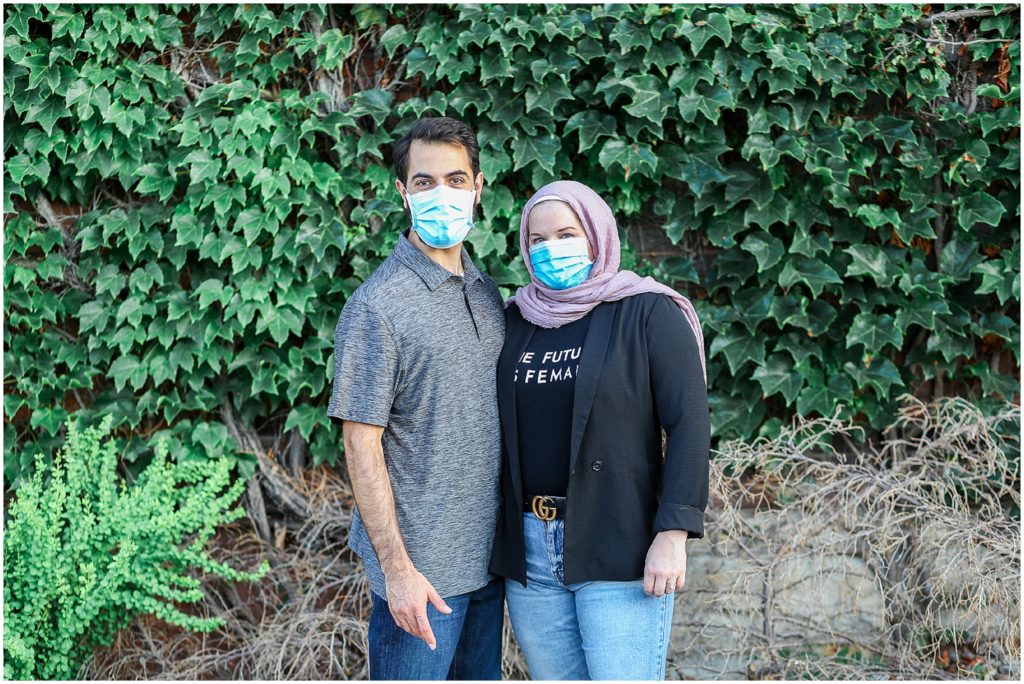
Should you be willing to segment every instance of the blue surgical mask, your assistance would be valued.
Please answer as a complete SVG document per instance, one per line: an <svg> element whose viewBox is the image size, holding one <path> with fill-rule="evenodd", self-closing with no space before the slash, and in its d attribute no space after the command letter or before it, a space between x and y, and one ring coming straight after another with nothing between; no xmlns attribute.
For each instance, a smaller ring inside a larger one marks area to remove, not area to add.
<svg viewBox="0 0 1024 684"><path fill-rule="evenodd" d="M475 197L475 189L471 191L453 188L447 185L440 185L427 191L406 194L412 216L412 227L424 242L433 248L442 249L450 248L462 242L473 226L472 214Z"/></svg>
<svg viewBox="0 0 1024 684"><path fill-rule="evenodd" d="M529 247L529 253L534 275L539 281L551 289L562 290L577 286L586 280L594 264L588 255L588 244L586 238L566 238L545 241Z"/></svg>

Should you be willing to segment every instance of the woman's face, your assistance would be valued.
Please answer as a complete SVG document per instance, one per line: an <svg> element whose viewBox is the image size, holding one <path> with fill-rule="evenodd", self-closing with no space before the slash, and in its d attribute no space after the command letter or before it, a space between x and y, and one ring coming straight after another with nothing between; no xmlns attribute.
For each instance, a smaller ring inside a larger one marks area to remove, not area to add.
<svg viewBox="0 0 1024 684"><path fill-rule="evenodd" d="M587 241L588 257L594 259L593 247L587 237L586 232L580 220L574 210L565 202L553 200L545 200L534 205L531 209L528 220L528 228L527 241L528 248L545 241L573 238L582 238Z"/></svg>

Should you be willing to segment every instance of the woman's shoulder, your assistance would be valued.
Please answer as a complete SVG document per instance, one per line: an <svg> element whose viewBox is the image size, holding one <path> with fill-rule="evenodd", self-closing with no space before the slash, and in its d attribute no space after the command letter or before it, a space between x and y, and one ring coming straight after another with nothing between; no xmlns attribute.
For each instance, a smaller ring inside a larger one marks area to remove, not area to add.
<svg viewBox="0 0 1024 684"><path fill-rule="evenodd" d="M624 298L618 302L619 306L631 309L643 314L648 314L657 309L662 308L677 308L671 296L666 293L660 292L641 292Z"/></svg>

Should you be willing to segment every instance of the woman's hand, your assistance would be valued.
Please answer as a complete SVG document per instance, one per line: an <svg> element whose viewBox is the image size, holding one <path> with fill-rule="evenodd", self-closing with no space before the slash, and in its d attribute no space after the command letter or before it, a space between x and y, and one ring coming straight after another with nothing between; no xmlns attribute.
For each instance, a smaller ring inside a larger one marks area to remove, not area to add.
<svg viewBox="0 0 1024 684"><path fill-rule="evenodd" d="M644 590L646 594L660 597L682 589L685 580L686 560L686 542L688 535L687 530L665 530L657 534L647 554L644 572Z"/></svg>

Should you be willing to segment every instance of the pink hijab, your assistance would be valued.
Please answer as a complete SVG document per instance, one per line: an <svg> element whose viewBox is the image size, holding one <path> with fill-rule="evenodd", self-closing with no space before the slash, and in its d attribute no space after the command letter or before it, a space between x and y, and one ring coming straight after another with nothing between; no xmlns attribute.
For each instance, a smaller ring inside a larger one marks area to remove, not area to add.
<svg viewBox="0 0 1024 684"><path fill-rule="evenodd" d="M681 309L697 340L701 363L706 384L707 375L703 336L699 320L689 299L650 277L641 277L632 271L619 270L620 256L620 243L615 219L607 203L590 187L573 180L559 180L545 185L535 192L523 209L520 227L520 250L531 279L530 283L518 289L510 301L514 300L527 321L544 328L558 327L581 318L602 302L619 300L639 293L654 292L670 296ZM562 290L548 288L534 278L529 256L528 221L530 211L535 204L547 200L560 200L569 205L581 220L594 253L594 264L586 280L578 286Z"/></svg>

